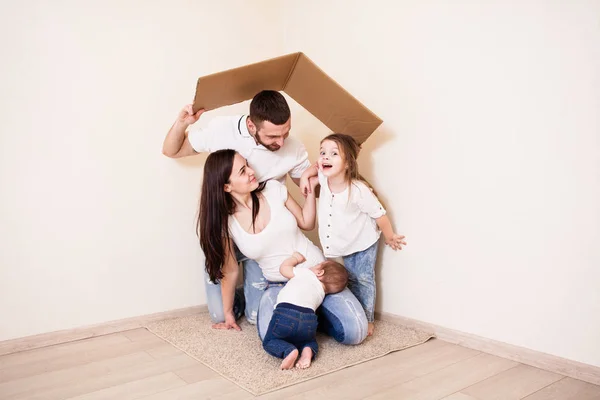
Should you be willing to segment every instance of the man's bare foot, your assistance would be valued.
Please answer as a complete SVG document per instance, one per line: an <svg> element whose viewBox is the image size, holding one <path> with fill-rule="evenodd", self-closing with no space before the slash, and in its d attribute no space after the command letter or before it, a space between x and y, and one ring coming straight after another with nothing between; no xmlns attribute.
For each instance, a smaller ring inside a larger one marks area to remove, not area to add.
<svg viewBox="0 0 600 400"><path fill-rule="evenodd" d="M374 332L374 323L368 323L368 336L372 336Z"/></svg>
<svg viewBox="0 0 600 400"><path fill-rule="evenodd" d="M284 370L288 370L294 367L295 362L298 356L298 351L299 350L295 349L286 357L285 357L280 366L280 369Z"/></svg>
<svg viewBox="0 0 600 400"><path fill-rule="evenodd" d="M297 369L298 368L305 369L309 367L310 367L313 354L313 350L309 347L305 347L302 351L300 358L296 364Z"/></svg>

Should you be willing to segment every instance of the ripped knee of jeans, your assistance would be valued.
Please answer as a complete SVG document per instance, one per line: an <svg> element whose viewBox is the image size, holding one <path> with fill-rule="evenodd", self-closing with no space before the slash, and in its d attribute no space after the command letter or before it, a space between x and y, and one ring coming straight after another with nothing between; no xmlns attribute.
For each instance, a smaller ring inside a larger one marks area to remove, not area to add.
<svg viewBox="0 0 600 400"><path fill-rule="evenodd" d="M265 291L268 286L268 285L267 281L263 278L262 277L261 281L251 283L252 287L258 290Z"/></svg>
<svg viewBox="0 0 600 400"><path fill-rule="evenodd" d="M250 313L250 315L246 314L246 318L249 324L256 325L257 323L257 310L252 310Z"/></svg>

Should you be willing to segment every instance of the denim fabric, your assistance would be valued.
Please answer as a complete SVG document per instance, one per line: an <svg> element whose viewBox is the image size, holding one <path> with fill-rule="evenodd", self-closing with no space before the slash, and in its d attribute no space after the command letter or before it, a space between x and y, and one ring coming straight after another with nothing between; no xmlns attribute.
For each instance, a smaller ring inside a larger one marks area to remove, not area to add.
<svg viewBox="0 0 600 400"><path fill-rule="evenodd" d="M237 287L234 299L234 314L236 319L240 318L244 313L249 323L256 324L258 309L261 297L267 287L267 283L258 264L254 260L250 260L242 254L236 246L235 249L237 261L243 263L244 281L243 288ZM220 283L212 283L208 275L204 269L204 276L206 295L208 308L211 319L213 323L224 322L225 318L224 315Z"/></svg>
<svg viewBox="0 0 600 400"><path fill-rule="evenodd" d="M348 273L348 287L358 300L364 309L368 322L374 322L374 311L376 295L375 266L379 240L370 247L365 250L343 257L344 264Z"/></svg>
<svg viewBox="0 0 600 400"><path fill-rule="evenodd" d="M353 345L361 343L367 337L367 320L363 309L360 303L347 287L342 292L326 295L322 304L316 311L318 317L319 323L318 329L333 337L337 341L343 344ZM264 340L272 315L273 315L278 293L285 284L285 282L281 282L277 283L269 282L268 287L261 298L259 309L257 327L260 339Z"/></svg>
<svg viewBox="0 0 600 400"><path fill-rule="evenodd" d="M317 321L317 317L313 310L292 305L286 303L282 303L274 310L263 341L263 347L268 354L282 359L286 357L296 348L300 354L305 347L311 347L314 359L318 351L318 345L316 341Z"/></svg>

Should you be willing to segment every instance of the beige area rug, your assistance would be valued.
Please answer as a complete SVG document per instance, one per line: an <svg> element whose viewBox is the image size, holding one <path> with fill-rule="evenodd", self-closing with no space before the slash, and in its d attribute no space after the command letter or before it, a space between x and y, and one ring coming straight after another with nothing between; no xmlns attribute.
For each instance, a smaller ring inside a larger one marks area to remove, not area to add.
<svg viewBox="0 0 600 400"><path fill-rule="evenodd" d="M259 395L308 380L400 350L421 344L432 338L433 334L408 328L385 321L376 321L375 335L366 339L362 344L355 346L341 345L330 337L323 334L318 334L319 353L310 368L304 370L294 369L287 371L278 370L281 360L267 354L263 349L255 326L251 325L243 318L240 322L241 331L212 330L208 312L203 312L197 315L160 321L149 324L145 327L155 334L206 365L221 375L254 395Z"/></svg>

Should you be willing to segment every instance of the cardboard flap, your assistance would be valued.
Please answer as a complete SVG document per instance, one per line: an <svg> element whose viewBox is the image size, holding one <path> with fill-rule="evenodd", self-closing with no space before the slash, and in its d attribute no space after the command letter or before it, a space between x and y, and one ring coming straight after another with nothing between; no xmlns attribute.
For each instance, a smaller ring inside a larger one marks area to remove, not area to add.
<svg viewBox="0 0 600 400"><path fill-rule="evenodd" d="M251 99L259 92L263 90L273 90L282 91L290 75L299 56L299 52L236 68L198 78L193 107L194 112L202 108L210 110Z"/></svg>
<svg viewBox="0 0 600 400"><path fill-rule="evenodd" d="M333 132L349 134L361 144L373 133L383 121L325 73L305 55L301 52L297 52L205 76L198 78L193 107L194 112L202 108L210 110L252 99L256 94L263 90L283 91L323 123Z"/></svg>
<svg viewBox="0 0 600 400"><path fill-rule="evenodd" d="M382 120L361 103L336 82L326 74L304 54L300 53L299 57L291 76L283 90L330 129L335 133L343 133L353 136L361 144L381 125Z"/></svg>

